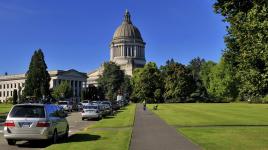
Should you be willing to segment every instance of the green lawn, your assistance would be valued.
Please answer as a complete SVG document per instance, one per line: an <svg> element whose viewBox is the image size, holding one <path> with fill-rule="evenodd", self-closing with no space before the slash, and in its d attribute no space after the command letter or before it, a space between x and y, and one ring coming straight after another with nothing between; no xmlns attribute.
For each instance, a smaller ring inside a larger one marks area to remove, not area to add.
<svg viewBox="0 0 268 150"><path fill-rule="evenodd" d="M223 149L268 149L268 105L264 104L244 104L240 103L228 104L199 104L163 104L159 105L158 110L153 112L158 115L169 124L176 127L178 131L199 145L204 149L216 150ZM152 104L148 106L152 109Z"/></svg>
<svg viewBox="0 0 268 150"><path fill-rule="evenodd" d="M6 118L7 114L10 110L12 106L12 104L0 104L0 122L3 122Z"/></svg>
<svg viewBox="0 0 268 150"><path fill-rule="evenodd" d="M136 105L132 104L123 109L114 117L103 119L95 124L87 128L82 132L80 132L70 137L66 142L49 146L46 150L62 150L70 149L84 150L82 149L89 150L87 149L94 150L102 150L106 149L113 150L125 150L129 149L129 145L131 137L133 124L135 115L135 111Z"/></svg>
<svg viewBox="0 0 268 150"><path fill-rule="evenodd" d="M0 106L0 114L9 112L10 108L11 110L12 104L5 104L1 103Z"/></svg>

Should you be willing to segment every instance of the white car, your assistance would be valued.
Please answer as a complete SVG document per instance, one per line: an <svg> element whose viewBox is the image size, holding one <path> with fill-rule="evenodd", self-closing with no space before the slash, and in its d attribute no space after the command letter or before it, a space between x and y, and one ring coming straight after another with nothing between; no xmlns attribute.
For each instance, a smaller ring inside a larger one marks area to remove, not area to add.
<svg viewBox="0 0 268 150"><path fill-rule="evenodd" d="M100 119L102 118L102 114L100 110L99 105L87 105L83 107L83 111L81 112L82 118L82 120L87 119Z"/></svg>
<svg viewBox="0 0 268 150"><path fill-rule="evenodd" d="M84 100L80 103L84 106L89 105L91 102L88 100Z"/></svg>
<svg viewBox="0 0 268 150"><path fill-rule="evenodd" d="M68 101L59 101L58 104L60 106L66 111L72 112L71 111L73 110L73 106L72 102Z"/></svg>
<svg viewBox="0 0 268 150"><path fill-rule="evenodd" d="M68 123L66 119L66 115L59 106L51 104L16 104L10 111L4 124L4 128L3 133L4 133L4 137L7 141L9 145L15 145L17 141L25 140L29 141L38 140L46 140L50 139L55 144L60 136L68 139L69 127Z"/></svg>

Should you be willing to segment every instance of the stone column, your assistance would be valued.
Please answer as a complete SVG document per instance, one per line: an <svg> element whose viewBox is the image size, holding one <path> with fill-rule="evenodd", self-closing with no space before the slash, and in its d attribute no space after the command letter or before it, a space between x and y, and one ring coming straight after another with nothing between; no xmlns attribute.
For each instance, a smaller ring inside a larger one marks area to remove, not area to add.
<svg viewBox="0 0 268 150"><path fill-rule="evenodd" d="M120 56L123 56L123 47L122 45L120 52Z"/></svg>
<svg viewBox="0 0 268 150"><path fill-rule="evenodd" d="M114 56L114 47L112 46L110 50L110 60L112 60Z"/></svg>
<svg viewBox="0 0 268 150"><path fill-rule="evenodd" d="M75 93L76 95L75 90L75 82L76 81L72 80L73 84L73 88L72 86L73 91L73 95L75 98Z"/></svg>
<svg viewBox="0 0 268 150"><path fill-rule="evenodd" d="M137 57L137 46L134 46L134 57Z"/></svg>
<svg viewBox="0 0 268 150"><path fill-rule="evenodd" d="M126 49L126 56L129 56L129 46L127 44Z"/></svg>

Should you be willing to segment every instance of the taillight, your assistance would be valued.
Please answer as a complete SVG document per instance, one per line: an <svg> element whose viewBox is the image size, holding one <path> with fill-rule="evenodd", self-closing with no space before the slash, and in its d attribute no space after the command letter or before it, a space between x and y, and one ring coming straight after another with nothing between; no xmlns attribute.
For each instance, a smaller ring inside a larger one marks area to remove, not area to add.
<svg viewBox="0 0 268 150"><path fill-rule="evenodd" d="M5 127L15 127L14 121L9 121L7 120L4 124Z"/></svg>
<svg viewBox="0 0 268 150"><path fill-rule="evenodd" d="M50 125L50 123L48 122L38 122L36 126L37 127L49 127Z"/></svg>

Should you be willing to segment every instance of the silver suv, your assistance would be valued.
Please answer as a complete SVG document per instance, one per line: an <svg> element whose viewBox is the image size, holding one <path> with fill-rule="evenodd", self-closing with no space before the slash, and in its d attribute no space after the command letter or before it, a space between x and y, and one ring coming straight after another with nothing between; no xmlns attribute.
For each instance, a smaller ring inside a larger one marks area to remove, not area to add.
<svg viewBox="0 0 268 150"><path fill-rule="evenodd" d="M9 145L15 145L17 141L22 140L26 140L30 141L35 140L51 140L52 143L56 143L59 137L63 137L67 138L69 131L69 127L68 123L66 119L66 115L59 106L51 104L16 104L11 110L8 115L5 123L4 124L4 137L7 141Z"/></svg>

